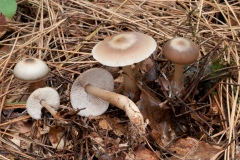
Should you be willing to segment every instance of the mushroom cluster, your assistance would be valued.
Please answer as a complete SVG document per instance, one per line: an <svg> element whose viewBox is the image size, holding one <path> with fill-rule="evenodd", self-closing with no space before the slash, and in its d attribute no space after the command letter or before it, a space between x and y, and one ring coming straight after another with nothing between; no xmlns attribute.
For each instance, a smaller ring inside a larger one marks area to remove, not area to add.
<svg viewBox="0 0 240 160"><path fill-rule="evenodd" d="M138 86L136 85L132 69L132 64L140 62L147 58L156 50L157 46L156 42L151 36L136 32L124 32L106 38L93 47L92 54L94 58L104 65L114 67L119 66L123 67L124 89L126 96L113 92L114 88L114 81L110 72L102 68L92 68L82 73L74 82L71 89L70 96L71 105L75 110L79 110L78 114L82 116L99 116L107 111L109 104L111 104L125 111L130 120L133 125L138 127L140 134L144 134L146 125L145 125L143 117L135 103L132 101L135 97L137 92L139 92ZM57 118L57 111L60 105L60 98L58 92L54 89L46 86L44 79L49 74L49 67L42 61L35 58L26 58L16 64L13 72L16 78L20 80L30 82L31 84L29 89L32 93L29 97L26 104L26 109L30 116L35 119L41 119L41 109L44 107L51 113L54 118ZM198 57L198 46L188 39L179 37L176 37L167 42L163 48L163 54L171 61L175 64L175 70L174 77L171 83L173 91L178 94L183 90L183 65L193 63ZM39 84L44 81L44 85Z"/></svg>

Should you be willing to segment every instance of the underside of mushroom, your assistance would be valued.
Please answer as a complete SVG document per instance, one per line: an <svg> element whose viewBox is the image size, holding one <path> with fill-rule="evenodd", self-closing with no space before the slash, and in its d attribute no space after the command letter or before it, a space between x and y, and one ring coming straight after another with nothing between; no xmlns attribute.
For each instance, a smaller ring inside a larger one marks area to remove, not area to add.
<svg viewBox="0 0 240 160"><path fill-rule="evenodd" d="M107 109L110 103L119 108L125 111L130 120L132 124L138 128L140 134L145 134L145 126L143 117L141 113L135 103L127 97L113 92L114 86L114 82L111 73L106 70L102 68L93 68L86 71L79 76L74 82L71 90L70 97L71 103L74 109L81 109L78 115L85 116L97 116L103 114Z"/></svg>
<svg viewBox="0 0 240 160"><path fill-rule="evenodd" d="M54 118L57 112L56 110L59 108L60 104L60 98L58 92L54 89L50 87L45 87L43 88L39 88L33 92L32 93L29 97L26 103L26 109L29 115L34 119L40 119L42 114L41 111L44 106L50 113L51 113Z"/></svg>

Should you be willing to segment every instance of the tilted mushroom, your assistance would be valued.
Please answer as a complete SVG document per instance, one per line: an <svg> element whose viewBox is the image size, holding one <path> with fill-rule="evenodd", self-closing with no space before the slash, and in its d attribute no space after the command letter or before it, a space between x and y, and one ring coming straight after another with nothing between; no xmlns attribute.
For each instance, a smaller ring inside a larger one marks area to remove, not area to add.
<svg viewBox="0 0 240 160"><path fill-rule="evenodd" d="M34 58L27 58L18 62L14 68L13 72L15 77L16 78L22 81L28 82L30 83L29 90L30 93L34 91L36 89L41 87L45 87L46 85L45 81L42 80L45 78L46 78L50 70L46 63L41 60Z"/></svg>
<svg viewBox="0 0 240 160"><path fill-rule="evenodd" d="M98 68L93 68L95 69L90 69L81 74L74 82L71 89L70 96L70 100L72 105L74 109L83 109L79 111L79 115L84 116L98 116L102 114L108 109L109 103L93 95L86 92L85 87L88 84L96 86L96 87L104 89L104 90L113 91L114 87L113 77L112 76L109 72L104 69Z"/></svg>
<svg viewBox="0 0 240 160"><path fill-rule="evenodd" d="M79 115L84 116L97 116L103 114L107 109L110 103L119 108L125 111L131 122L133 124L139 127L139 132L144 133L145 131L145 127L143 117L135 103L125 96L112 92L114 87L113 77L107 70L100 68L93 68L86 71L79 76L74 82L71 89L70 95L70 99L73 109L82 109L79 111Z"/></svg>
<svg viewBox="0 0 240 160"><path fill-rule="evenodd" d="M60 105L60 98L58 92L54 89L50 87L46 87L42 88L39 88L32 92L28 99L26 103L26 109L29 115L34 119L40 119L41 117L41 111L44 106L50 113L51 113L53 117L55 117L57 112L56 110L58 110Z"/></svg>
<svg viewBox="0 0 240 160"><path fill-rule="evenodd" d="M171 85L174 93L179 94L184 89L183 82L183 65L185 65L193 63L197 60L199 53L199 51L198 46L189 39L180 37L177 37L170 40L164 45L163 49L163 53L167 59L175 63L175 70L174 74L173 79L171 82Z"/></svg>
<svg viewBox="0 0 240 160"><path fill-rule="evenodd" d="M135 84L134 79L133 72L131 66L133 64L142 61L150 56L156 49L157 45L155 40L150 36L142 33L136 32L121 32L123 33L116 34L106 38L102 41L95 45L92 50L92 54L94 58L102 64L107 66L116 67L123 67L123 70L126 75L125 74L123 75L124 81L124 88L125 94L133 99L139 90L138 86Z"/></svg>

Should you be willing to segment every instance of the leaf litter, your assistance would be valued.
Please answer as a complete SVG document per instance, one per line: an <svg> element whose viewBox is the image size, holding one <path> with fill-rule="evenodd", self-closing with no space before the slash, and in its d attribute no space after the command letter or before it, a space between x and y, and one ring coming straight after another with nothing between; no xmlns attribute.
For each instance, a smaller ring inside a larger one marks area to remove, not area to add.
<svg viewBox="0 0 240 160"><path fill-rule="evenodd" d="M133 0L115 1L89 0L77 1L73 0L51 1L38 1L34 0L24 1L18 1L18 11L12 19L7 19L7 30L1 31L0 48L0 142L0 159L140 159L239 159L239 96L240 72L239 68L240 2L236 1L168 1L151 0L147 1ZM121 68L112 68L101 65L92 58L91 51L94 45L108 36L123 31L138 31L152 36L159 43L156 51L151 57L140 63L133 66L137 84L141 90L140 99L137 104L147 124L146 135L140 136L131 124L126 114L122 111L111 105L106 113L102 116L85 118L77 115L77 111L72 110L69 100L69 94L71 86L76 77L88 69L95 67L101 67L109 70L115 79L115 89L116 93L122 93L122 76ZM61 97L61 108L58 114L60 119L54 119L48 112L43 109L42 119L36 121L30 118L25 109L25 102L30 94L27 89L29 84L15 79L12 75L12 71L17 62L25 57L34 57L44 60L52 70L46 80L47 85L57 89ZM188 37L198 44L200 49L199 59L196 63L184 67L184 83L185 91L180 95L174 95L169 86L174 70L174 65L162 55L161 50L166 41L177 36Z"/></svg>

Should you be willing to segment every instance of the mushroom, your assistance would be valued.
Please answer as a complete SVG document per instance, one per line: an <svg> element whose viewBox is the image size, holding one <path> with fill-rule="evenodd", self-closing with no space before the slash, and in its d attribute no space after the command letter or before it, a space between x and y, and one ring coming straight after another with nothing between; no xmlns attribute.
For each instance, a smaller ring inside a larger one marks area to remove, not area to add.
<svg viewBox="0 0 240 160"><path fill-rule="evenodd" d="M174 74L173 79L171 82L171 86L174 93L179 95L184 88L183 83L183 65L191 64L197 60L199 53L199 51L198 46L189 39L181 37L177 37L170 40L164 45L163 49L163 53L167 59L175 63L175 70Z"/></svg>
<svg viewBox="0 0 240 160"><path fill-rule="evenodd" d="M139 127L141 133L145 133L145 129L143 117L135 103L125 96L112 92L114 88L114 83L112 75L106 70L101 68L93 68L86 71L79 76L74 82L71 89L70 95L70 99L73 109L80 109L78 114L82 116L97 116L103 114L107 109L110 103L119 108L125 111L129 118L131 123Z"/></svg>
<svg viewBox="0 0 240 160"><path fill-rule="evenodd" d="M21 81L30 82L29 92L31 93L32 92L36 89L41 87L45 87L46 85L45 81L43 81L44 77L45 79L49 72L50 71L48 65L47 67L46 63L41 60L34 58L27 58L18 62L15 67L13 71L15 77Z"/></svg>
<svg viewBox="0 0 240 160"><path fill-rule="evenodd" d="M150 36L142 33L136 32L121 32L123 33L113 35L104 39L104 40L95 45L92 50L92 54L94 58L102 64L107 66L116 67L122 67L124 73L123 77L124 81L124 88L125 94L133 99L135 99L136 94L140 91L134 80L133 72L131 66L133 64L142 61L150 56L156 49L157 45L155 40Z"/></svg>
<svg viewBox="0 0 240 160"><path fill-rule="evenodd" d="M97 68L93 68L95 69L90 69L81 74L74 82L71 89L70 96L70 100L72 105L74 109L81 109L78 114L82 116L87 116L85 117L92 116L98 116L102 114L108 109L109 103L104 100L100 99L92 94L87 93L85 89L85 86L89 84L89 85L93 85L99 88L110 91L113 91L114 87L114 83L112 75L107 71L105 69Z"/></svg>
<svg viewBox="0 0 240 160"><path fill-rule="evenodd" d="M32 92L28 99L26 103L26 109L29 115L34 119L40 119L41 117L41 111L44 106L49 112L50 112L52 116L56 118L56 115L57 111L55 110L58 110L60 105L60 98L58 92L54 89L50 87L45 87L43 88L39 88Z"/></svg>

